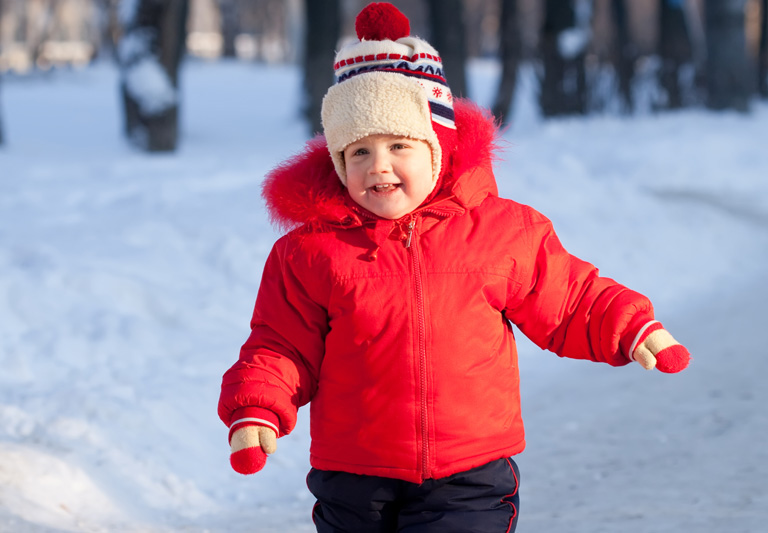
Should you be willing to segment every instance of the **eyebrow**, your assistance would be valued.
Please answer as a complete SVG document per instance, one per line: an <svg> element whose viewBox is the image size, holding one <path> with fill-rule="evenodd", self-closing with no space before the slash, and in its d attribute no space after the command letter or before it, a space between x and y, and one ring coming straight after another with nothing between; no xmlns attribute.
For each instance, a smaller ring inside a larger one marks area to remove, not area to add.
<svg viewBox="0 0 768 533"><path fill-rule="evenodd" d="M362 139L349 144L345 147L342 153L350 149L368 148L368 145ZM412 142L416 140L406 136L394 136L386 142L389 143L406 142Z"/></svg>

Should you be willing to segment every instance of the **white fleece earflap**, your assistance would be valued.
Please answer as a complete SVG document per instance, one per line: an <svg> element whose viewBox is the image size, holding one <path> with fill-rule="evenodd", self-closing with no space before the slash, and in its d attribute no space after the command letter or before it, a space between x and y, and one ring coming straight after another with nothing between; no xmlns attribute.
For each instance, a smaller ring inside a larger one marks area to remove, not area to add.
<svg viewBox="0 0 768 533"><path fill-rule="evenodd" d="M346 186L346 172L342 152L346 146L369 135L382 134L402 136L425 141L429 144L432 152L433 182L440 175L442 151L438 138L432 127L428 100L424 90L418 81L405 76L379 72L372 72L359 75L331 87L324 98L322 108L322 120L327 143L336 171L342 181Z"/></svg>

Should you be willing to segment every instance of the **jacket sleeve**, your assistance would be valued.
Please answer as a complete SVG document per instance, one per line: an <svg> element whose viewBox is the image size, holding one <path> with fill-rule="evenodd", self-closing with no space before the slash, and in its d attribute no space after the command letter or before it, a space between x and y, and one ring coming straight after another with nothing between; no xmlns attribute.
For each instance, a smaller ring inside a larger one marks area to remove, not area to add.
<svg viewBox="0 0 768 533"><path fill-rule="evenodd" d="M563 248L549 220L529 207L528 220L523 232L528 256L516 258L517 281L521 284L511 297L504 314L529 338L542 349L547 349L562 357L592 360L618 366L630 363L627 348L643 325L654 318L652 304L646 297L619 284L611 279L599 276L598 269L570 254Z"/></svg>
<svg viewBox="0 0 768 533"><path fill-rule="evenodd" d="M324 351L325 337L328 331L328 319L326 310L311 298L288 251L285 237L275 244L266 262L251 323L251 334L241 349L238 361L224 374L218 410L219 417L228 426L244 417L257 416L260 420L272 423L278 427L280 436L290 433L295 426L298 408L311 400L317 387L317 378Z"/></svg>

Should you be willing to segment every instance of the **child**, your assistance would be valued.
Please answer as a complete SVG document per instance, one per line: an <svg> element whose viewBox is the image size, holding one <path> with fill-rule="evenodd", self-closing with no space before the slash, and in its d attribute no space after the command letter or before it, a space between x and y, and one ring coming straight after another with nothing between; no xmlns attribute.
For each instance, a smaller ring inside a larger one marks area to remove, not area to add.
<svg viewBox="0 0 768 533"><path fill-rule="evenodd" d="M676 373L687 366L689 355L654 319L649 299L597 274L596 268L565 252L547 219L531 208L499 197L491 168L496 128L491 117L470 103L452 99L437 52L423 40L409 36L409 21L389 3L373 3L358 15L356 27L360 42L344 47L336 56L336 82L324 98L322 113L325 137L309 141L305 152L282 164L267 176L263 191L272 220L291 231L277 241L266 263L248 338L235 365L224 375L218 414L230 430L232 467L245 475L260 470L279 438L293 430L298 408L310 402L312 465L307 484L317 500L312 514L318 531L514 531L518 512L518 470L510 457L524 450L524 438L519 399L517 357L512 323L538 345L566 357L589 359L619 366L635 360L647 368Z"/></svg>

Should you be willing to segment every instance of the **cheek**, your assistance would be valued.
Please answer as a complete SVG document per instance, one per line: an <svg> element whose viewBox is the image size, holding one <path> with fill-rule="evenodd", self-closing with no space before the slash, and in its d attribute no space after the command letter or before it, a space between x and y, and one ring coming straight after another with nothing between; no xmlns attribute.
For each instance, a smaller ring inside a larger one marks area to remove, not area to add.
<svg viewBox="0 0 768 533"><path fill-rule="evenodd" d="M359 173L354 169L346 168L347 174L346 184L348 191L352 194L362 192L364 188L362 180Z"/></svg>
<svg viewBox="0 0 768 533"><path fill-rule="evenodd" d="M431 162L423 164L416 174L421 177L420 183L421 185L420 189L427 192L427 195L435 187L436 183L432 178L432 167Z"/></svg>

